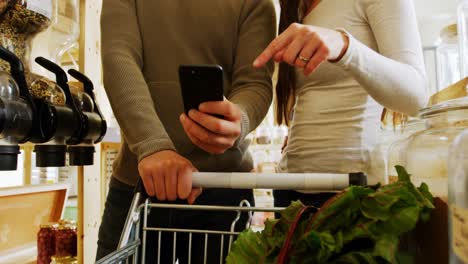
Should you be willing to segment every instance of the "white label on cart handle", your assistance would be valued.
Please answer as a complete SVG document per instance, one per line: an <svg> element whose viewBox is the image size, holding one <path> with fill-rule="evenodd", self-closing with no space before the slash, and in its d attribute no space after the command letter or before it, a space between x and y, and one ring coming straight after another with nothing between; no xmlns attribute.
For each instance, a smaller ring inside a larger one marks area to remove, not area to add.
<svg viewBox="0 0 468 264"><path fill-rule="evenodd" d="M256 188L257 184L257 180L256 178L253 174L247 173L234 173L230 175L230 188L235 189L251 189Z"/></svg>

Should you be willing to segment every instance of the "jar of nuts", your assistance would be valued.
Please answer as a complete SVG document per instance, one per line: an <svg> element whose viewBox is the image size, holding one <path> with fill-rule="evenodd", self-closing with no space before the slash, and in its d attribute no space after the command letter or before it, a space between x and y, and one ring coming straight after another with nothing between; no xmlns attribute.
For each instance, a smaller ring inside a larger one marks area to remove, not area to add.
<svg viewBox="0 0 468 264"><path fill-rule="evenodd" d="M51 262L51 258L55 253L55 238L57 231L58 224L52 223L48 224L40 225L40 229L37 235L37 248L38 252L37 263L40 264L48 264Z"/></svg>
<svg viewBox="0 0 468 264"><path fill-rule="evenodd" d="M34 98L38 98L43 99L54 105L62 106L66 104L66 97L64 91L54 82L44 77L40 77L33 81L32 82L29 87L29 91Z"/></svg>
<svg viewBox="0 0 468 264"><path fill-rule="evenodd" d="M57 233L56 232L55 256L60 258L67 257L73 257L77 256L77 232L76 225L72 223L65 223L59 227Z"/></svg>
<svg viewBox="0 0 468 264"><path fill-rule="evenodd" d="M37 34L45 30L51 25L52 13L53 0L43 0L39 1L25 0L0 0L0 13L4 8L0 26L0 44L12 52L21 59L26 68L26 72L29 72L29 57L32 40ZM9 65L4 62L0 62L0 69L4 71L9 71Z"/></svg>
<svg viewBox="0 0 468 264"><path fill-rule="evenodd" d="M0 17L14 1L12 0L0 0Z"/></svg>

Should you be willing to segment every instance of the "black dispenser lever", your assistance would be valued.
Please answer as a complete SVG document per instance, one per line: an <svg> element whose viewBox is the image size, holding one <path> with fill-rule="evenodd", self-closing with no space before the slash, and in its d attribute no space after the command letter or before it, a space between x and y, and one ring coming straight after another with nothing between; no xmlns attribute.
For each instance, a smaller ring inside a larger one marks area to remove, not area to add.
<svg viewBox="0 0 468 264"><path fill-rule="evenodd" d="M68 72L70 75L82 83L83 83L85 93L89 95L94 105L94 111L101 119L101 135L92 143L96 144L102 141L107 131L107 123L97 103L97 101L94 92L94 86L92 82L87 76L76 70L72 69L71 68Z"/></svg>

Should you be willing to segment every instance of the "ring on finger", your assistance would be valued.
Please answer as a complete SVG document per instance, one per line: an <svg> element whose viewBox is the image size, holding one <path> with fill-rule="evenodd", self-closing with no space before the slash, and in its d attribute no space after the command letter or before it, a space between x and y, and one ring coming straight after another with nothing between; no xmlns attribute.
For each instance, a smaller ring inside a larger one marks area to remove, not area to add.
<svg viewBox="0 0 468 264"><path fill-rule="evenodd" d="M306 63L307 63L312 59L308 58L307 58L301 55L300 54L298 58L300 58L298 59Z"/></svg>

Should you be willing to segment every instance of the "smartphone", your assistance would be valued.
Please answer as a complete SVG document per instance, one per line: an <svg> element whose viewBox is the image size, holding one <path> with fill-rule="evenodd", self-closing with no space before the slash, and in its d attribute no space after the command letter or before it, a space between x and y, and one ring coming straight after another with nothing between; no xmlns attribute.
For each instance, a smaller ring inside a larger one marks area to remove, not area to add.
<svg viewBox="0 0 468 264"><path fill-rule="evenodd" d="M217 65L179 65L179 77L185 112L188 116L188 112L192 109L198 110L200 104L212 101L224 101L223 80L223 70L221 66ZM221 119L223 117L215 115Z"/></svg>

